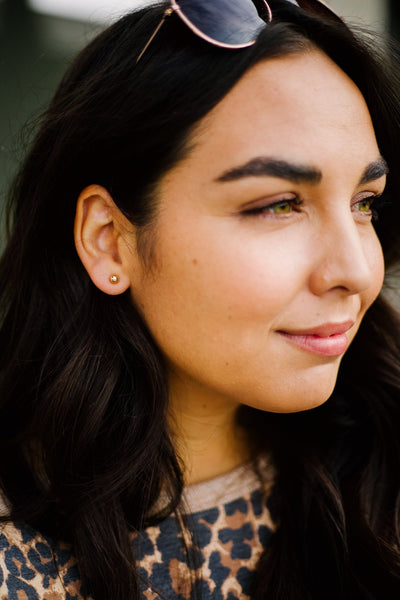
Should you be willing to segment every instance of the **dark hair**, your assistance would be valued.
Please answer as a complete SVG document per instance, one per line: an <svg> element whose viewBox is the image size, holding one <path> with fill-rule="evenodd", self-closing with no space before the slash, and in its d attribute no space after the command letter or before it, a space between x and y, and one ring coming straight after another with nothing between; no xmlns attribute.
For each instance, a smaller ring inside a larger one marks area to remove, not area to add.
<svg viewBox="0 0 400 600"><path fill-rule="evenodd" d="M151 227L157 208L157 183L162 175L184 155L190 133L197 122L213 108L251 66L264 59L302 51L313 44L324 51L357 83L369 106L381 151L392 170L387 197L393 199L376 225L389 267L398 263L400 248L397 237L400 214L399 192L400 116L397 73L387 56L380 57L343 25L324 23L287 3L271 1L274 17L253 47L241 51L221 50L195 37L176 17L167 19L138 64L134 62L161 18L165 4L129 14L102 33L82 51L64 77L45 115L31 150L15 182L9 201L9 240L0 265L0 403L2 434L0 445L0 484L11 506L11 519L26 521L44 533L72 543L87 584L96 600L139 598L139 580L129 534L177 509L183 486L181 468L166 423L168 390L164 364L160 353L128 294L109 296L99 291L91 282L76 253L72 234L76 200L82 188L95 182L107 188L123 213L139 227L139 245L144 260L151 262ZM398 317L381 295L368 313L341 367L335 392L324 406L306 413L275 415L242 407L242 417L258 435L260 447L270 449L278 471L274 492L274 516L279 526L259 564L252 598L279 600L400 598L399 510L400 502L400 329ZM168 493L169 504L156 514L151 510L162 489Z"/></svg>

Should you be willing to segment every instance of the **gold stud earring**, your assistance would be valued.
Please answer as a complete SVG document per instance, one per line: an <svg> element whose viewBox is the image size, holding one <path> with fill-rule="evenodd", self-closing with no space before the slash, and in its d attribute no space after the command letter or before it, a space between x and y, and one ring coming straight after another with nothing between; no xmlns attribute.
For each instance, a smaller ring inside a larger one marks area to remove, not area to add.
<svg viewBox="0 0 400 600"><path fill-rule="evenodd" d="M112 284L116 284L119 283L120 279L118 275L116 274L112 274L109 279Z"/></svg>

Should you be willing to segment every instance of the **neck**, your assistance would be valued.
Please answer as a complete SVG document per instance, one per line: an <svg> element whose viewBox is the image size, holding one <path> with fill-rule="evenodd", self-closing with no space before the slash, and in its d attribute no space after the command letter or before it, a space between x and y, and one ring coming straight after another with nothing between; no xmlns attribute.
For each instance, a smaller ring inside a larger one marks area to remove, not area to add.
<svg viewBox="0 0 400 600"><path fill-rule="evenodd" d="M185 485L190 485L211 479L227 472L246 462L250 456L245 431L237 425L236 418L237 411L240 405L224 398L197 393L193 390L186 389L184 394L177 391L176 386L170 397L170 425L178 453L184 465L184 471Z"/></svg>

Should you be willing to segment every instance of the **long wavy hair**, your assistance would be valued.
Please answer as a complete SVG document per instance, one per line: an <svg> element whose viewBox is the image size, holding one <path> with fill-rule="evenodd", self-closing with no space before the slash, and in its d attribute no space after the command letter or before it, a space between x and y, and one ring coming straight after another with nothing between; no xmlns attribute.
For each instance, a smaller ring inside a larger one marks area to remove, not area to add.
<svg viewBox="0 0 400 600"><path fill-rule="evenodd" d="M165 365L147 327L127 295L108 296L93 286L74 249L73 226L76 199L83 188L93 182L107 187L121 211L137 226L142 260L151 262L151 231L157 210L157 181L185 154L192 129L255 63L263 60L303 51L313 45L321 49L347 73L360 88L368 104L381 151L391 168L386 207L376 225L388 266L394 268L400 257L399 229L400 217L400 119L399 76L386 47L380 56L375 45L342 25L324 22L281 0L270 0L274 17L251 48L235 51L219 49L197 38L175 17L168 18L137 65L135 60L161 19L166 3L128 14L97 37L79 55L62 80L42 119L40 128L11 191L8 206L8 242L0 264L0 484L11 510L6 518L27 522L45 534L72 544L88 590L96 600L140 599L140 582L130 535L178 508L183 485L182 471L167 424L168 391ZM257 435L257 450L269 449L278 471L271 503L278 527L258 565L252 599L287 600L400 599L400 328L398 316L382 295L370 309L340 368L336 389L326 404L311 411L289 415L269 414L242 406L240 419ZM169 497L168 505L158 513L153 509L162 489Z"/></svg>

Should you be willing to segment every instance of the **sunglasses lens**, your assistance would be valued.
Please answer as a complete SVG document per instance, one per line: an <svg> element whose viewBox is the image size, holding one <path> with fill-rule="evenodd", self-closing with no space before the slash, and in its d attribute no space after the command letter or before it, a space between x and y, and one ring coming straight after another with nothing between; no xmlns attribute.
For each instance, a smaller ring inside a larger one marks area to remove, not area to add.
<svg viewBox="0 0 400 600"><path fill-rule="evenodd" d="M175 3L178 5L177 13L193 31L202 37L207 38L224 46L231 47L238 47L252 44L256 39L259 32L265 26L265 22L258 14L252 0L214 0L207 2L203 0L179 0Z"/></svg>

